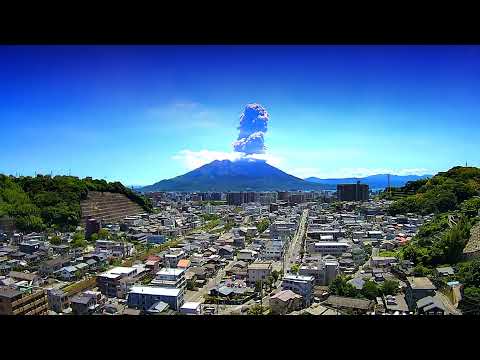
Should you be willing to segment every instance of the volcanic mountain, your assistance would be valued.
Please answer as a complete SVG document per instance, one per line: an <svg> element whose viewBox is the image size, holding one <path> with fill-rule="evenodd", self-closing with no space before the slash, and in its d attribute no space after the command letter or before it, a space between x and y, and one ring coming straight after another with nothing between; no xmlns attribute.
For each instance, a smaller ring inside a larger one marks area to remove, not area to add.
<svg viewBox="0 0 480 360"><path fill-rule="evenodd" d="M253 159L242 159L237 161L223 160L216 160L200 167L183 175L170 179L161 181L141 189L142 192L165 191L184 191L188 192L199 191L217 191L221 192L232 191L264 191L309 190L321 190L326 189L324 185L306 181L286 173L270 165L263 160Z"/></svg>

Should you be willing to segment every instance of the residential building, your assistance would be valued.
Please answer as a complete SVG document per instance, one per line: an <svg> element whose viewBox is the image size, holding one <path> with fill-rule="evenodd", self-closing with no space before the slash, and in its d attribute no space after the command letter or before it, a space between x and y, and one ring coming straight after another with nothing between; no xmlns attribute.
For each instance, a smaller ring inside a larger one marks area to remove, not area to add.
<svg viewBox="0 0 480 360"><path fill-rule="evenodd" d="M406 299L410 309L412 311L416 310L418 300L425 298L429 296L431 297L435 296L435 292L436 288L434 284L426 277L407 277Z"/></svg>
<svg viewBox="0 0 480 360"><path fill-rule="evenodd" d="M346 243L340 242L314 242L309 244L308 250L312 253L318 253L322 255L328 255L339 256L346 252L350 249L350 245Z"/></svg>
<svg viewBox="0 0 480 360"><path fill-rule="evenodd" d="M324 304L331 307L337 311L341 313L350 314L361 315L373 310L375 302L370 300L353 298L330 295Z"/></svg>
<svg viewBox="0 0 480 360"><path fill-rule="evenodd" d="M370 265L372 268L385 267L391 266L393 264L397 262L397 259L394 257L373 256L372 256L370 259Z"/></svg>
<svg viewBox="0 0 480 360"><path fill-rule="evenodd" d="M28 290L23 292L11 287L2 286L0 289L0 315L43 315L47 313L48 309L48 303L47 296L44 290Z"/></svg>
<svg viewBox="0 0 480 360"><path fill-rule="evenodd" d="M152 307L156 303L160 301L168 304L173 310L179 310L184 302L184 292L182 289L170 287L169 288L153 286L133 286L128 295L127 301L128 307L138 309L145 311Z"/></svg>
<svg viewBox="0 0 480 360"><path fill-rule="evenodd" d="M279 315L283 315L289 313L289 312L298 310L302 308L303 301L303 297L301 295L297 294L290 290L283 290L269 298L269 307L271 308L272 314Z"/></svg>
<svg viewBox="0 0 480 360"><path fill-rule="evenodd" d="M97 286L101 293L108 297L117 297L117 288L120 284L120 279L137 275L138 268L134 267L116 267L96 276L96 282Z"/></svg>
<svg viewBox="0 0 480 360"><path fill-rule="evenodd" d="M200 315L201 313L201 303L197 302L185 302L180 308L180 313L188 315Z"/></svg>
<svg viewBox="0 0 480 360"><path fill-rule="evenodd" d="M61 290L57 289L48 289L47 291L47 295L48 305L49 309L57 313L61 313L70 306L70 302L69 299L68 294Z"/></svg>
<svg viewBox="0 0 480 360"><path fill-rule="evenodd" d="M92 314L97 310L100 305L98 301L98 296L94 293L85 292L74 296L71 300L70 305L72 309L72 314L77 315L88 315Z"/></svg>
<svg viewBox="0 0 480 360"><path fill-rule="evenodd" d="M268 278L267 277L271 275L272 269L272 264L269 262L255 262L253 263L248 265L247 270L247 277L248 281L247 281L250 285L254 285L257 281L264 281Z"/></svg>
<svg viewBox="0 0 480 360"><path fill-rule="evenodd" d="M446 310L442 302L438 298L430 296L427 296L417 301L416 304L417 313L421 315L445 315Z"/></svg>
<svg viewBox="0 0 480 360"><path fill-rule="evenodd" d="M339 201L368 201L369 186L366 184L361 184L358 180L356 184L337 184L337 197Z"/></svg>
<svg viewBox="0 0 480 360"><path fill-rule="evenodd" d="M388 295L383 297L383 301L386 313L391 314L396 314L405 315L410 313L408 305L405 298L405 295L401 294L394 296L392 295Z"/></svg>
<svg viewBox="0 0 480 360"><path fill-rule="evenodd" d="M162 287L184 289L186 286L185 269L181 268L164 268L156 273L156 277L151 281L151 285Z"/></svg>
<svg viewBox="0 0 480 360"><path fill-rule="evenodd" d="M310 263L304 265L299 268L299 275L310 276L314 276L316 285L327 286L335 279L339 272L339 262L335 260L326 260L322 259L316 262Z"/></svg>
<svg viewBox="0 0 480 360"><path fill-rule="evenodd" d="M283 277L282 284L282 290L290 290L297 294L302 296L303 298L304 305L309 307L313 298L313 290L315 279L313 276L308 276L293 274L287 274Z"/></svg>

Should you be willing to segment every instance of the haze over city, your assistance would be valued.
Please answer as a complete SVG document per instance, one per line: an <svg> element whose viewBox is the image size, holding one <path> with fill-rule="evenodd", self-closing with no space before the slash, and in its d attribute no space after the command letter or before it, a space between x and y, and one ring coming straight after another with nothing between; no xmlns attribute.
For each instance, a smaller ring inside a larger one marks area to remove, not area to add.
<svg viewBox="0 0 480 360"><path fill-rule="evenodd" d="M0 173L31 175L38 173L68 174L118 180L128 185L148 185L160 180L177 176L217 159L237 159L239 155L232 147L239 137L239 118L246 104L260 103L269 114L268 130L265 134L265 152L256 156L292 175L303 178L311 176L326 178L361 176L384 173L399 174L434 174L457 165L479 166L479 160L474 156L478 151L480 75L478 64L480 50L477 46L114 46L0 46L0 117L5 138L0 158Z"/></svg>

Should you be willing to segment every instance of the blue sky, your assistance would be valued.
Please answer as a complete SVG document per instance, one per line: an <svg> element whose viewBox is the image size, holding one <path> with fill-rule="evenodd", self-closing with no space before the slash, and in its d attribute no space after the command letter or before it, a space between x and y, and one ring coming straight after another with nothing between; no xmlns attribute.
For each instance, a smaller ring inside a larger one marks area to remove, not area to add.
<svg viewBox="0 0 480 360"><path fill-rule="evenodd" d="M270 114L269 127L265 137L266 157L270 163L294 175L328 177L361 176L382 172L401 174L435 173L466 162L479 167L480 101L480 46L420 46L0 46L0 120L2 132L2 149L0 153L0 173L31 175L38 173L71 174L144 185L182 174L188 170L217 158L236 158L231 145L238 137L238 119L246 104L254 102L262 104Z"/></svg>

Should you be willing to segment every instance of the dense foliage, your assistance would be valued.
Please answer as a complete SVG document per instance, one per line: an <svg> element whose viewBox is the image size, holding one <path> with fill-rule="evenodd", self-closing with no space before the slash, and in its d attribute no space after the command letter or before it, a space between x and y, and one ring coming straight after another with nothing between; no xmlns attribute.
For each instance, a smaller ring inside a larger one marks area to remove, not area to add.
<svg viewBox="0 0 480 360"><path fill-rule="evenodd" d="M270 225L270 223L269 219L265 218L264 217L257 225L257 229L259 233L263 233L266 229L267 230Z"/></svg>
<svg viewBox="0 0 480 360"><path fill-rule="evenodd" d="M460 204L469 199L480 194L480 169L473 167L455 167L445 172L441 172L430 179L425 179L407 183L401 190L405 193L409 193L413 191L416 194L408 196L397 201L392 204L389 209L389 213L392 215L410 213L417 213L425 215L432 213L441 213L458 209Z"/></svg>
<svg viewBox="0 0 480 360"><path fill-rule="evenodd" d="M40 231L49 226L63 230L73 230L80 222L81 214L80 201L86 199L88 191L94 191L120 193L124 195L141 206L147 211L151 211L152 205L149 200L127 188L118 182L109 183L104 180L94 180L90 178L82 179L70 176L55 176L55 177L39 175L35 177L8 177L0 174L0 216L6 215L14 218L18 229L25 231Z"/></svg>
<svg viewBox="0 0 480 360"><path fill-rule="evenodd" d="M339 296L359 298L365 298L373 301L377 296L396 295L399 289L399 283L397 280L389 279L384 280L381 286L372 280L366 280L361 290L356 289L353 285L348 282L350 278L343 276L337 276L332 282L329 287L329 290L331 294Z"/></svg>

